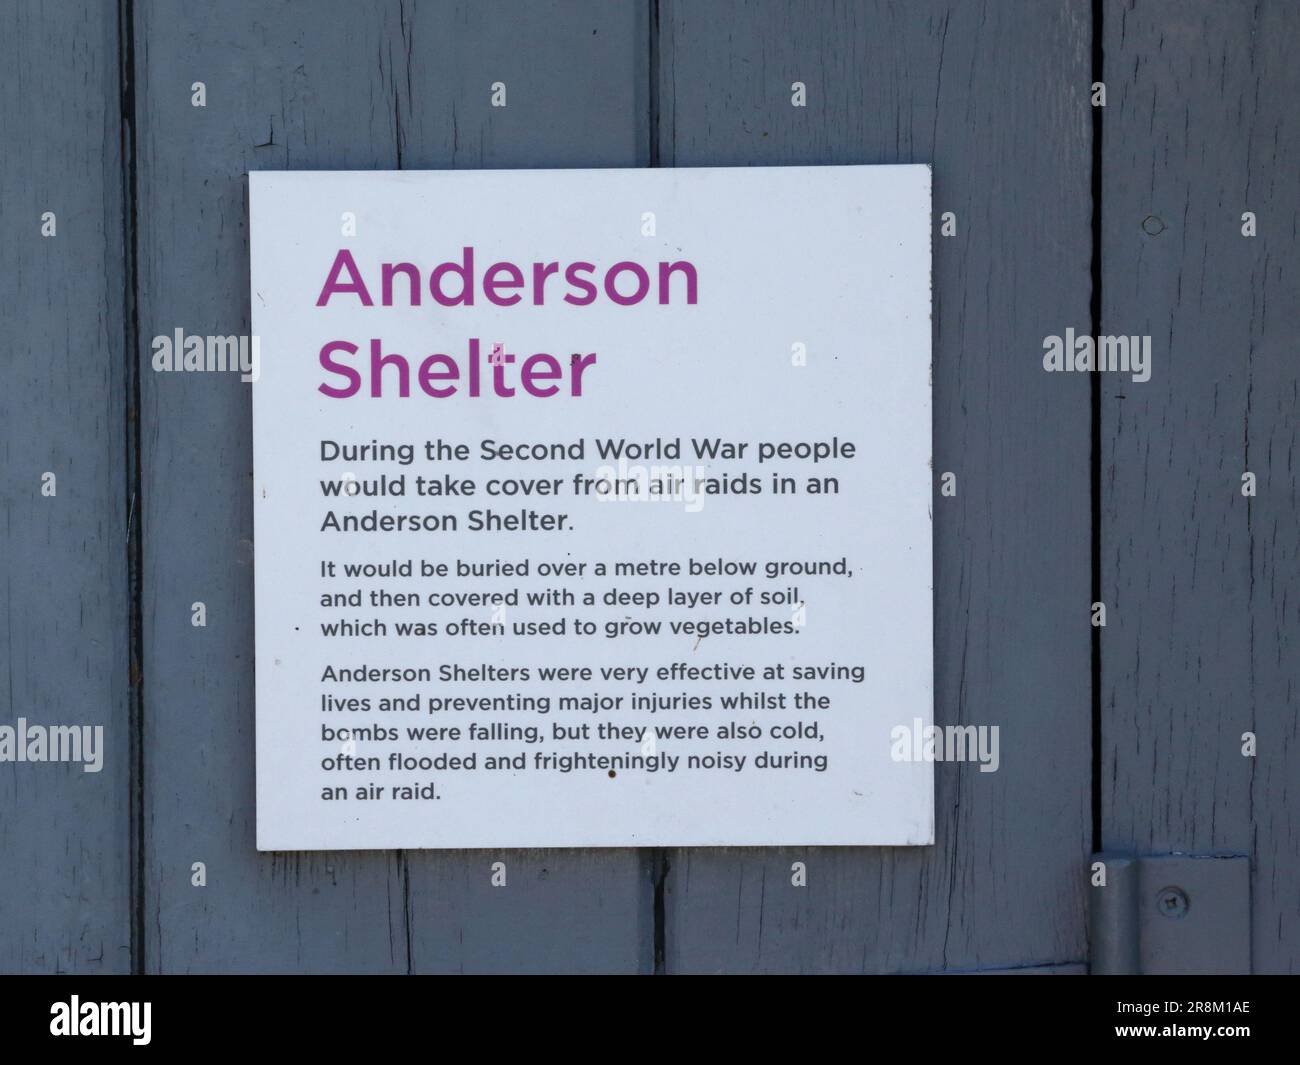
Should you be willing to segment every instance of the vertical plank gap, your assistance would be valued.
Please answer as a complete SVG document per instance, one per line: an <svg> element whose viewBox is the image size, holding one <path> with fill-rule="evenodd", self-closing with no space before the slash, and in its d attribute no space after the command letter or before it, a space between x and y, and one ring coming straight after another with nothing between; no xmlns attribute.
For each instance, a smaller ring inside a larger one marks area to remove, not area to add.
<svg viewBox="0 0 1300 1065"><path fill-rule="evenodd" d="M1101 336L1102 300L1102 191L1103 169L1102 143L1104 106L1092 106L1092 148L1091 173L1092 225L1090 317L1093 338ZM1093 603L1102 602L1101 545L1102 524L1101 455L1102 428L1100 374L1093 373L1090 380L1091 447L1090 454L1091 536L1091 578ZM1095 854L1103 851L1102 758L1101 628L1094 624L1091 628L1091 705L1092 849ZM1104 83L1104 0L1092 0L1092 81Z"/></svg>
<svg viewBox="0 0 1300 1065"><path fill-rule="evenodd" d="M395 860L402 887L402 913L407 975L415 975L413 951L413 919L411 901L411 882L409 858L404 848L395 851ZM412 30L408 28L406 4L403 0L399 0L399 25L405 56L405 77L409 101L413 111L414 105L411 89L412 65ZM393 70L393 83L395 168L399 171L404 170L403 147L403 133L400 109L400 93L395 70Z"/></svg>
<svg viewBox="0 0 1300 1065"><path fill-rule="evenodd" d="M141 509L140 371L139 367L137 177L135 147L134 0L118 0L118 32L122 182L125 411L124 428L127 521L126 550L128 601L128 683L129 771L128 775L130 840L130 953L132 974L145 973L144 904L145 900L144 801L144 685L142 587L143 559Z"/></svg>
<svg viewBox="0 0 1300 1065"><path fill-rule="evenodd" d="M660 28L660 0L649 0L648 60L649 142L649 167L655 168L661 167L660 134L660 88L659 84L660 70L659 38Z"/></svg>
<svg viewBox="0 0 1300 1065"><path fill-rule="evenodd" d="M659 0L648 0L648 92L649 168L659 168L662 164L661 146L660 81L661 60L660 53L661 13ZM656 975L666 974L666 882L669 866L667 848L654 848L647 856L651 871L653 888L652 897L653 925L652 956L652 972Z"/></svg>
<svg viewBox="0 0 1300 1065"><path fill-rule="evenodd" d="M653 948L653 975L666 975L666 883L670 867L667 849L655 849L651 856L653 875L653 925L654 929Z"/></svg>

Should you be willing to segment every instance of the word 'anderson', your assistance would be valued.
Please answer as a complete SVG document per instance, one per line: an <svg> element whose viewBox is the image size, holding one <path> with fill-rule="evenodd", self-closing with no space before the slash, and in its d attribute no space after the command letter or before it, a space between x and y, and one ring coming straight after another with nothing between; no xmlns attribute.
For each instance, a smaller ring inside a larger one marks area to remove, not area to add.
<svg viewBox="0 0 1300 1065"><path fill-rule="evenodd" d="M427 284L419 267L409 262L383 263L379 269L379 307L421 307L426 287L431 301L441 307L474 306L479 292L489 305L508 308L525 302L537 307L546 305L548 281L552 296L574 307L590 306L602 298L616 306L633 306L646 301L654 288L659 306L671 304L674 274L680 276L687 306L698 303L698 275L690 261L658 262L654 285L650 271L640 263L624 259L602 270L590 262L533 262L527 269L509 261L495 262L478 275L473 247L465 246L459 261L441 262L428 273ZM332 379L317 388L329 398L347 399L363 392L376 399L395 388L399 398L410 397L413 383L430 398L491 395L510 399L521 392L533 397L583 396L583 372L597 362L596 352L576 352L564 359L544 352L532 354L520 363L517 375L511 371L517 356L495 343L485 358L479 338L469 338L464 361L439 351L429 355L414 368L404 354L386 353L381 338L369 339L369 358L352 361L361 349L345 339L333 339L320 347L319 363ZM315 306L329 308L332 300L363 308L377 306L371 289L349 250L338 250Z"/></svg>

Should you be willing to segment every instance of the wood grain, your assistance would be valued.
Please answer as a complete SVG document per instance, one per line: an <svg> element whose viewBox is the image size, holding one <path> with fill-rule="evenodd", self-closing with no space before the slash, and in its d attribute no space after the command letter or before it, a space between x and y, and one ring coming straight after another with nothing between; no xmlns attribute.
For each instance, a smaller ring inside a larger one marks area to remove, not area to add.
<svg viewBox="0 0 1300 1065"><path fill-rule="evenodd" d="M1295 338L1299 322L1300 133L1295 117L1300 81L1292 50L1300 30L1300 8L1287 2L1106 3L1105 70L1109 94L1103 133L1103 333L1152 336L1154 370L1146 384L1109 374L1103 381L1103 588L1111 613L1103 634L1104 836L1106 848L1146 851L1236 851L1253 856L1253 969L1292 972L1300 961L1300 905L1295 888L1300 842L1295 827L1300 808L1300 654L1300 496L1297 481L1300 387ZM1242 757L1242 734L1258 734L1258 756ZM1241 235L1245 210L1258 216L1258 237ZM1242 473L1257 476L1258 496L1242 496Z"/></svg>
<svg viewBox="0 0 1300 1065"><path fill-rule="evenodd" d="M7 6L0 35L0 63L6 86L0 97L0 142L6 146L0 172L0 273L6 290L0 309L5 379L0 395L4 477L3 498L4 609L0 613L0 724L103 726L104 768L87 774L79 764L4 763L0 768L0 971L111 973L130 970L130 892L128 677L126 530L130 518L126 475L121 166L119 157L117 23L115 7L87 1L53 5L23 2ZM55 213L55 236L42 236L42 214ZM42 476L55 474L56 496L42 496Z"/></svg>
<svg viewBox="0 0 1300 1065"><path fill-rule="evenodd" d="M251 415L248 387L232 376L150 375L144 389L146 744L146 967L159 971L476 971L527 968L625 971L648 965L647 882L637 852L292 854L260 855L254 851ZM136 24L140 102L139 216L142 337L173 330L226 335L249 330L246 171L257 169L376 169L536 165L635 165L645 129L634 107L645 91L632 79L647 27L643 7L590 4L492 5L326 4L312 7L252 0L216 9L166 3L141 6ZM490 864L506 860L509 888L490 888ZM507 109L489 108L490 85L507 81ZM193 861L207 862L208 887L190 886ZM207 628L190 627L190 606L207 603ZM191 107L192 82L206 84L207 108Z"/></svg>
<svg viewBox="0 0 1300 1065"><path fill-rule="evenodd" d="M11 149L0 169L1 328L9 339L8 386L2 390L5 582L0 720L105 725L106 768L0 764L0 971L303 972L651 971L686 972L1077 972L1086 961L1085 864L1091 845L1091 380L1041 370L1043 337L1091 330L1092 2L754 2L343 2L136 0L122 41L116 5L12 3L0 31L0 136ZM1000 726L1001 769L938 765L934 848L257 854L254 848L251 422L248 388L233 376L153 373L148 342L156 333L237 334L249 330L246 175L250 170L898 163L934 165L934 463L958 476L957 498L935 497L936 722ZM1253 969L1300 969L1300 722L1300 490L1297 486L1300 158L1295 113L1300 6L1281 0L1099 0L1108 102L1102 117L1101 332L1153 336L1152 380L1100 379L1102 650L1101 840L1108 851L1229 850L1252 854ZM131 599L128 529L141 533L141 601ZM142 614L143 673L129 674L133 603ZM121 66L128 56L135 111L123 123ZM509 888L490 887L491 862L507 862ZM125 347L133 299L138 309L139 349ZM141 849L132 854L132 804L143 813ZM488 107L494 81L507 83L508 108ZM44 210L58 213L58 237L39 236ZM957 236L936 234L944 211L956 212ZM806 83L808 107L791 107L791 82ZM807 863L808 887L791 886L793 861ZM58 496L39 495L44 471L58 475ZM1240 755L1245 731L1258 734L1258 757ZM206 83L207 107L190 106L194 81ZM1240 235L1246 210L1258 216L1258 237ZM139 489L127 440L139 430ZM190 625L192 603L206 604L207 627ZM131 774L132 742L143 745L142 776ZM202 861L208 886L191 887L191 864ZM137 692L143 728L130 733ZM1249 469L1259 494L1240 494Z"/></svg>
<svg viewBox="0 0 1300 1065"><path fill-rule="evenodd" d="M411 47L404 113L402 167L463 169L638 166L648 158L647 90L648 19L642 3L549 3L421 5L408 15L403 32ZM652 866L649 857L631 849L571 850L507 852L408 852L413 971L425 972L647 972L653 964ZM489 869L494 861L506 862L508 889L492 888ZM499 81L506 85L507 107L490 108L490 85Z"/></svg>
<svg viewBox="0 0 1300 1065"><path fill-rule="evenodd" d="M935 497L935 722L1000 726L1002 768L984 775L975 766L936 765L936 845L919 849L683 851L671 855L666 900L669 971L913 971L1073 964L1086 957L1082 871L1090 832L1089 733L1089 398L1087 381L1041 370L1042 337L1088 323L1090 224L1089 8L1086 3L671 4L661 4L659 149L665 166L930 162L934 168L934 469L958 474L957 498ZM937 215L956 212L957 237L938 238ZM791 862L807 862L808 887L791 887ZM794 81L806 83L808 107L790 106Z"/></svg>

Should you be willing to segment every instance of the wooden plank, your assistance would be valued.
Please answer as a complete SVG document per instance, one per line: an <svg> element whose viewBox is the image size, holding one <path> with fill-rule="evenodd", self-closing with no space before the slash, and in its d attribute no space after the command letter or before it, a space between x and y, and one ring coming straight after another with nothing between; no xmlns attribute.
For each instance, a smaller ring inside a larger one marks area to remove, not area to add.
<svg viewBox="0 0 1300 1065"><path fill-rule="evenodd" d="M0 398L5 486L3 498L4 610L0 614L0 642L7 650L0 668L0 724L103 726L104 768L89 774L78 764L0 764L0 971L119 973L130 969L129 739L127 697L126 478L122 236L117 18L115 7L87 1L55 5L24 3L7 5L0 48L6 91L0 95L0 139L7 157L0 171L0 214L6 236L0 247L0 271L7 292L0 305L6 372ZM54 212L55 236L42 236L42 214ZM54 497L41 495L46 472L56 476Z"/></svg>
<svg viewBox="0 0 1300 1065"><path fill-rule="evenodd" d="M1085 958L1084 873L1090 838L1090 675L1089 382L1081 376L1043 373L1043 337L1089 324L1090 174L1090 11L1088 3L698 4L660 4L658 147L664 165L929 162L934 166L935 212L956 212L958 236L935 239L934 469L957 472L958 496L935 499L936 722L999 725L1002 768L986 775L972 766L936 766L936 843L933 848L701 851L672 853L665 897L668 971L914 971L1072 964ZM793 861L807 862L807 888L790 885ZM807 108L790 106L794 81L807 84Z"/></svg>
<svg viewBox="0 0 1300 1065"><path fill-rule="evenodd" d="M406 971L403 866L394 854L256 854L254 840L251 395L235 374L152 372L149 339L180 328L197 336L247 334L249 327L246 171L264 167L389 167L396 154L389 88L374 56L385 55L396 26L395 11L336 3L306 19L301 8L252 2L216 7L151 3L136 7L139 295L143 422L145 851L145 965L149 971ZM206 107L192 107L190 86L200 80L206 87ZM206 604L207 627L191 626L191 604ZM205 862L207 886L191 886L193 862Z"/></svg>
<svg viewBox="0 0 1300 1065"><path fill-rule="evenodd" d="M1144 851L1237 849L1253 855L1253 965L1256 971L1293 971L1300 962L1300 913L1293 888L1300 855L1296 711L1299 682L1300 555L1297 427L1300 402L1294 339L1300 318L1296 232L1300 217L1300 135L1293 117L1300 81L1290 47L1300 33L1300 8L1286 2L1107 3L1104 11L1105 73L1109 94L1103 129L1103 333L1152 336L1154 371L1146 384L1112 374L1103 378L1103 589L1110 611L1103 637L1104 839L1107 849ZM1242 733L1258 734L1258 756L1242 757ZM1257 215L1258 237L1242 236L1244 211ZM1258 496L1242 496L1242 474L1255 473Z"/></svg>
<svg viewBox="0 0 1300 1065"><path fill-rule="evenodd" d="M443 169L626 167L645 165L648 158L648 13L643 2L602 3L598 0L473 0L456 3L419 4L402 11L400 33L391 46L407 48L407 81L393 84L403 134L400 167ZM491 107L492 85L505 85L506 107Z"/></svg>
<svg viewBox="0 0 1300 1065"><path fill-rule="evenodd" d="M635 851L590 854L258 854L254 851L251 458L250 404L246 387L233 378L176 374L150 376L145 389L146 573L147 967L154 970L327 971L513 970L527 968L625 970L645 966L651 939L641 920L649 900L641 858ZM643 6L577 5L273 5L255 0L215 9L150 4L136 16L140 95L141 340L180 327L194 334L248 331L246 170L522 165L633 165L647 142L632 105L645 94L628 75L647 27ZM492 81L507 82L507 109L488 108ZM489 864L507 861L507 889L489 887ZM193 861L207 862L208 887L189 886ZM190 85L206 82L207 108L191 108ZM190 606L207 603L207 628L189 626Z"/></svg>
<svg viewBox="0 0 1300 1065"><path fill-rule="evenodd" d="M643 4L549 2L507 5L474 3L417 7L403 28L413 46L404 101L402 166L409 168L584 167L638 166L648 159L647 90L648 19ZM653 963L653 898L649 862L633 849L494 852L409 852L412 970L422 972L629 972L649 970ZM491 887L491 865L499 860L506 864L507 888ZM492 83L505 83L507 107L490 107Z"/></svg>

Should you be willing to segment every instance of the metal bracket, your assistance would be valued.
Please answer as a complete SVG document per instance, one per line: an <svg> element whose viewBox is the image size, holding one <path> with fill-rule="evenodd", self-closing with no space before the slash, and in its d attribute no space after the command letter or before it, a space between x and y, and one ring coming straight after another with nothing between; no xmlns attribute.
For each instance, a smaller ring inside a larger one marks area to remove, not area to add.
<svg viewBox="0 0 1300 1065"><path fill-rule="evenodd" d="M1090 899L1090 973L1095 974L1221 974L1250 972L1250 863L1248 855L1234 854L1137 856L1105 853L1092 856Z"/></svg>

